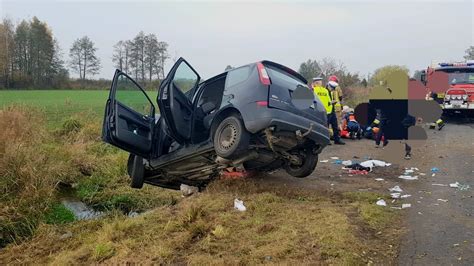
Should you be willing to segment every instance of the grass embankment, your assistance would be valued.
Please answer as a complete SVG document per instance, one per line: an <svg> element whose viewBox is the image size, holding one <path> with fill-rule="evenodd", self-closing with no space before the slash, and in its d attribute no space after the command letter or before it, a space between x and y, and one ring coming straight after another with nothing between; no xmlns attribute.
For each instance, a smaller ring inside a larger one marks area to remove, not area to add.
<svg viewBox="0 0 474 266"><path fill-rule="evenodd" d="M71 221L71 214L58 202L61 195L61 187L75 187L75 196L98 209L119 209L125 212L133 210L138 211L161 205L175 202L171 194L160 189L151 187L138 191L129 189L125 166L128 155L100 141L100 121L86 115L78 115L64 121L62 126L54 130L46 130L44 117L40 111L23 107L7 107L0 111L0 181L0 246L13 242L18 242L33 235L38 225L44 222L51 223L63 223Z"/></svg>
<svg viewBox="0 0 474 266"><path fill-rule="evenodd" d="M0 111L0 142L0 244L7 245L0 253L0 264L19 263L85 264L101 262L114 264L122 261L145 263L231 264L280 263L366 264L371 261L388 263L397 253L398 217L389 209L376 206L375 202L380 195L363 192L351 192L340 194L329 194L266 184L260 180L216 181L204 193L182 200L177 192L148 186L140 190L129 189L125 167L128 155L100 141L100 118L90 112L80 113L63 120L56 128L47 127L42 111L20 107L9 107ZM73 188L74 195L97 209L109 210L108 215L97 220L75 221L68 210L60 203L61 187ZM244 212L233 211L233 200L237 197L243 199L248 209ZM123 214L132 210L139 211L151 210L133 219Z"/></svg>

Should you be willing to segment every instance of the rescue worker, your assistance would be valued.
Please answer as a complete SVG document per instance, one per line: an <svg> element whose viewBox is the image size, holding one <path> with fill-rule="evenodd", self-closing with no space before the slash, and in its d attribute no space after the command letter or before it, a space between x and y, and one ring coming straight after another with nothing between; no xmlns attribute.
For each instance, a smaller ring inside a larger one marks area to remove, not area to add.
<svg viewBox="0 0 474 266"><path fill-rule="evenodd" d="M445 125L444 121L440 118L439 119L429 125L430 129L435 129L437 125L439 131L440 130L445 126ZM425 98L425 100L432 100L437 101L438 97L438 94L434 92L429 91L426 95Z"/></svg>
<svg viewBox="0 0 474 266"><path fill-rule="evenodd" d="M332 99L335 101L334 106L336 115L339 122L343 121L342 120L342 103L343 95L341 87L339 85L339 81L337 76L335 75L331 75L328 79L328 83L334 85L334 89L331 92Z"/></svg>
<svg viewBox="0 0 474 266"><path fill-rule="evenodd" d="M357 139L361 139L362 131L360 126L358 122L355 117L354 111L353 109L348 107L349 106L345 106L344 105L343 110L342 130L347 132L349 138L354 139L357 137Z"/></svg>
<svg viewBox="0 0 474 266"><path fill-rule="evenodd" d="M322 77L317 77L313 78L312 85L315 94L320 100L326 109L327 116L328 126L330 125L333 131L333 135L334 143L338 145L343 145L345 144L340 138L339 130L336 115L334 111L334 103L332 99L331 94L328 88L323 87L322 82Z"/></svg>

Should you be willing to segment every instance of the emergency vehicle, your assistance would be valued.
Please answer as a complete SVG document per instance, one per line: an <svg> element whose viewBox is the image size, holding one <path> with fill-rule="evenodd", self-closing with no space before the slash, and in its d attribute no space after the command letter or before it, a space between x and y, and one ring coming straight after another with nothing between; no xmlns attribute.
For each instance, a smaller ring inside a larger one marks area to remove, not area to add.
<svg viewBox="0 0 474 266"><path fill-rule="evenodd" d="M430 80L432 80L436 72L442 72L446 73L448 82L446 90L447 91L434 93L434 100L438 101L443 109L443 113L446 115L460 114L474 116L474 61L465 61L467 62L445 63L436 63L427 68L427 70L422 72L421 79L425 85L430 86Z"/></svg>

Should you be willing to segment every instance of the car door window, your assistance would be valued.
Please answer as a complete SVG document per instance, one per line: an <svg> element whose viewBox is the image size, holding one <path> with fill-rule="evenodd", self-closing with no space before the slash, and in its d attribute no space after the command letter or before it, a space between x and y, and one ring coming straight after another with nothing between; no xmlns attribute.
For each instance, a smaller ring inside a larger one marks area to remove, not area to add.
<svg viewBox="0 0 474 266"><path fill-rule="evenodd" d="M119 102L123 105L143 115L152 116L154 112L154 107L151 101L142 89L132 80L128 76L121 74L117 80L115 95L115 100Z"/></svg>
<svg viewBox="0 0 474 266"><path fill-rule="evenodd" d="M193 96L189 94L192 94L191 90L195 88L199 80L199 77L194 71L187 63L183 61L176 70L175 74L173 78L173 82L176 87L190 98Z"/></svg>

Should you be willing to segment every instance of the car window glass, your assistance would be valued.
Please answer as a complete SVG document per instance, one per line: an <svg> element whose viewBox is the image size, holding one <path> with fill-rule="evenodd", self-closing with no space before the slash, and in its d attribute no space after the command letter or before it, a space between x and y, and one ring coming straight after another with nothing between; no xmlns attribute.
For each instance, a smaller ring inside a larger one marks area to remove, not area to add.
<svg viewBox="0 0 474 266"><path fill-rule="evenodd" d="M225 87L227 88L233 86L246 80L247 80L250 74L250 68L249 66L245 66L230 71L228 72Z"/></svg>
<svg viewBox="0 0 474 266"><path fill-rule="evenodd" d="M152 115L153 109L153 105L149 100L146 95L131 79L121 73L117 80L115 95L115 100L135 111L143 115Z"/></svg>
<svg viewBox="0 0 474 266"><path fill-rule="evenodd" d="M194 88L198 81L198 76L192 69L188 64L183 61L178 67L173 78L173 83L184 93L188 92L189 91Z"/></svg>
<svg viewBox="0 0 474 266"><path fill-rule="evenodd" d="M308 86L295 77L294 77L290 74L285 72L282 70L275 68L267 66L266 65L266 70L268 71L271 81L274 84L278 84L282 86L287 87L293 90L294 90L299 86L303 86L307 87Z"/></svg>

